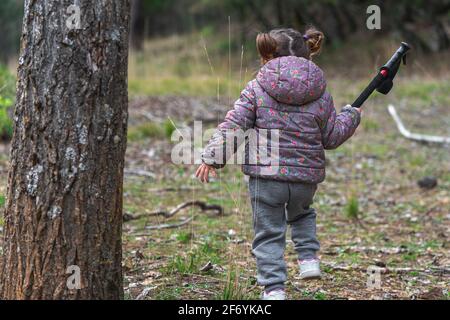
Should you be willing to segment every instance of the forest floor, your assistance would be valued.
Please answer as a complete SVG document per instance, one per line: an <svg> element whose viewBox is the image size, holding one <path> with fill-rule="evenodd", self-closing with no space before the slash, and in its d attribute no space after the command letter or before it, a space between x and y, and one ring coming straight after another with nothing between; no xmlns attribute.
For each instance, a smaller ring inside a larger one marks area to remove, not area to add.
<svg viewBox="0 0 450 320"><path fill-rule="evenodd" d="M335 151L327 152L328 164L327 179L318 189L314 205L318 213L318 235L321 242L321 256L324 279L307 282L299 280L293 243L288 241L286 256L289 273L287 292L291 299L450 299L450 151L449 146L424 144L408 140L401 136L386 109L388 103L394 104L408 129L415 132L450 136L449 90L450 86L448 79L409 80L400 83L389 97L378 95L366 105L361 126L350 141ZM216 100L169 96L134 99L130 106L130 140L127 153L127 173L125 181L125 212L131 216L142 215L139 219L124 223L124 258L127 298L132 299L252 299L259 296L261 289L256 283L255 261L251 254L252 218L245 179L238 166L229 166L220 171L220 176L204 186L193 177L197 165L176 165L171 163L171 150L175 143L169 140L168 118L178 129L192 126L192 120L204 120L204 127L214 127L229 108ZM338 107L344 105L365 84L331 80L329 86ZM223 215L189 207L168 218L152 215L156 210L168 211L183 203L194 200L224 207ZM427 190L420 188L417 181L426 176L437 177L438 186ZM370 267L378 269L380 282L371 285ZM154 230L155 225L185 223L182 227Z"/></svg>
<svg viewBox="0 0 450 320"><path fill-rule="evenodd" d="M286 259L289 272L287 291L290 299L450 299L450 242L450 146L424 144L404 139L398 132L386 109L387 103L393 103L408 128L413 131L437 135L450 135L449 79L430 79L410 79L400 82L389 97L377 95L366 105L361 125L352 139L337 150L328 152L327 180L319 186L314 205L318 213L318 234L321 245L320 255L324 275L323 279L306 282L299 279L292 242L288 241ZM175 143L169 140L173 122L178 129L192 126L192 120L204 120L204 127L213 128L230 107L223 100L177 96L136 98L131 99L124 193L124 210L127 217L140 217L124 223L123 247L124 251L125 289L127 299L257 299L262 289L256 285L255 261L251 253L252 231L251 211L245 179L238 166L227 166L209 185L202 185L193 177L197 165L176 165L171 162L171 151ZM336 106L342 106L354 97L366 82L331 80L329 87L335 98ZM192 199L220 206L225 210L221 215L191 207L181 210L169 218L151 213L159 210L168 211ZM1 194L6 194L7 145L0 150ZM436 177L439 185L428 190L419 187L417 181L426 176ZM371 266L380 272L379 282L372 285L368 271ZM186 224L177 228L152 229L156 226L181 222Z"/></svg>

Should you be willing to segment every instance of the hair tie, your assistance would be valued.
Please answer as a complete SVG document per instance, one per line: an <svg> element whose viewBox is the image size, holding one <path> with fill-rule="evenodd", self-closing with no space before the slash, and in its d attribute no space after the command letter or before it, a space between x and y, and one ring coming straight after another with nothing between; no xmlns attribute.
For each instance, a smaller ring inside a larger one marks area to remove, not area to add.
<svg viewBox="0 0 450 320"><path fill-rule="evenodd" d="M303 35L303 40L306 41L310 38L309 37L308 35Z"/></svg>

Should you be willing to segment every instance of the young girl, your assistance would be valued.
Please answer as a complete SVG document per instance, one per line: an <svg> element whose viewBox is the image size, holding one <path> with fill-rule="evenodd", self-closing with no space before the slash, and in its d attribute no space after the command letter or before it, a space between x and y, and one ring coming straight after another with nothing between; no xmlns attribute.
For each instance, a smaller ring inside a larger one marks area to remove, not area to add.
<svg viewBox="0 0 450 320"><path fill-rule="evenodd" d="M324 37L323 33L312 28L303 33L292 29L277 29L257 36L256 43L263 65L255 79L249 82L234 106L233 110L229 111L203 152L202 157L203 164L197 169L196 176L203 182L208 182L209 173L216 177L215 170L224 166L223 151L227 133L240 129L244 130L279 129L279 162L276 174L268 174L262 163L250 164L244 162L243 173L249 176L249 189L253 213L254 238L252 247L257 263L257 279L259 284L265 287L261 298L267 300L285 300L284 284L287 277L286 265L284 261L285 239L287 224L291 226L292 240L297 253L301 279L319 278L321 276L317 254L320 246L316 236L316 212L311 206L318 184L325 179L325 149L335 149L352 136L360 122L360 111L347 104L337 116L331 95L326 90L326 84L322 70L310 60L319 53Z"/></svg>

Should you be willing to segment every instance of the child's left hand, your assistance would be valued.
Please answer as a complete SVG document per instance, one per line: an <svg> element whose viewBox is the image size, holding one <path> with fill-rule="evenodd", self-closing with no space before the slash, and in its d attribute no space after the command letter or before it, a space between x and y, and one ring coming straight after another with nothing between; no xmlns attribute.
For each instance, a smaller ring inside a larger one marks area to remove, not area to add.
<svg viewBox="0 0 450 320"><path fill-rule="evenodd" d="M217 172L216 174L215 168L204 163L200 165L196 172L196 177L203 183L208 183L209 181L209 174L210 172L213 177L217 177Z"/></svg>

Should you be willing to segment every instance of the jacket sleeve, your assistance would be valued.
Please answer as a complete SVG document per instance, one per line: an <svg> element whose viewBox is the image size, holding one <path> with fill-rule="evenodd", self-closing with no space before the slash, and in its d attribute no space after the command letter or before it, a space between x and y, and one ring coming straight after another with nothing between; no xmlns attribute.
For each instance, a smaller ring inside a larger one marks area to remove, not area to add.
<svg viewBox="0 0 450 320"><path fill-rule="evenodd" d="M203 162L216 168L221 168L225 166L227 158L231 156L238 148L244 140L244 134L246 130L254 127L256 115L256 103L254 91L250 81L242 92L239 99L234 104L234 108L227 113L224 121L220 124L205 148L202 154L202 160ZM236 144L235 138L237 138L237 142Z"/></svg>
<svg viewBox="0 0 450 320"><path fill-rule="evenodd" d="M355 108L350 105L346 105L338 115L331 98L327 108L326 117L324 120L325 125L322 128L322 143L325 149L336 149L353 135L360 122L361 118L360 114Z"/></svg>

